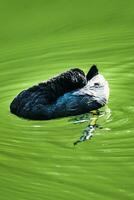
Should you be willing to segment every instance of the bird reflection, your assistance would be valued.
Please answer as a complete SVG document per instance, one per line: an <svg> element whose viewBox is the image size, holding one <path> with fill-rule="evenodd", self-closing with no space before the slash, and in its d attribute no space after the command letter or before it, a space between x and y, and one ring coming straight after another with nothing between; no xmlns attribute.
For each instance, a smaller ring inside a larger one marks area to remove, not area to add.
<svg viewBox="0 0 134 200"><path fill-rule="evenodd" d="M110 118L111 114L111 110L107 107L109 106L106 106L102 109L94 110L89 113L88 113L81 115L73 117L69 119L69 122L71 122L75 124L83 123L85 122L89 122L88 126L83 130L82 134L79 139L74 142L74 145L78 145L76 144L89 140L93 137L93 132L97 129L103 129L103 127L99 124L97 122L100 117L103 117L106 121Z"/></svg>

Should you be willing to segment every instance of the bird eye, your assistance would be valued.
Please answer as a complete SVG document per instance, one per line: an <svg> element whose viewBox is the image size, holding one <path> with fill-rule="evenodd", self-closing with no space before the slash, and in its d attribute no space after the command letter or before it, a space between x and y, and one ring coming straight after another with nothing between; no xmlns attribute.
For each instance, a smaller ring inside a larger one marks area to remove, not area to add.
<svg viewBox="0 0 134 200"><path fill-rule="evenodd" d="M94 86L99 86L99 83L94 83Z"/></svg>

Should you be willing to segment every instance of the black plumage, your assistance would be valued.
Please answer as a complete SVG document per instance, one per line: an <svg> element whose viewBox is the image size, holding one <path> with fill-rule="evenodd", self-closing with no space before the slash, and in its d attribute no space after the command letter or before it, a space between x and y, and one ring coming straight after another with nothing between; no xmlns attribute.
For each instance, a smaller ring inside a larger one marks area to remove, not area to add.
<svg viewBox="0 0 134 200"><path fill-rule="evenodd" d="M53 118L48 113L48 108L46 114L45 113L45 109L48 104L49 106L55 102L60 96L64 95L64 94L83 87L87 84L87 80L85 75L83 71L81 69L75 68L74 68L55 77L48 80L48 81L40 83L39 84L29 88L29 89L23 91L15 97L10 106L10 112L14 114L21 117L29 119L48 119Z"/></svg>

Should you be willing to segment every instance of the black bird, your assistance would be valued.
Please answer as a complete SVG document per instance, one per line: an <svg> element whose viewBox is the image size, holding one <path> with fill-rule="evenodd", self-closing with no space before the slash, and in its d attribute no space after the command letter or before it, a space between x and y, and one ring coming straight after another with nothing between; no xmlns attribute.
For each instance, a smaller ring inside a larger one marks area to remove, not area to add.
<svg viewBox="0 0 134 200"><path fill-rule="evenodd" d="M96 65L93 65L89 71L86 76L81 69L75 68L61 74L45 82L40 83L37 85L33 86L28 89L23 91L17 95L10 105L10 109L11 113L23 118L37 120L45 120L62 117L77 115L85 113L99 108L103 106L107 103L109 95L109 89L108 82L104 78L98 71Z"/></svg>

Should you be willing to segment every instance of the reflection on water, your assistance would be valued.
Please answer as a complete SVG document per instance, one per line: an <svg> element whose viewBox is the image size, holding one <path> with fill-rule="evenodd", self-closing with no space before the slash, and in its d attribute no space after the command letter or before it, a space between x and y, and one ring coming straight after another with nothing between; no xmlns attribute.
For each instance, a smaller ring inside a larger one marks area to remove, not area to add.
<svg viewBox="0 0 134 200"><path fill-rule="evenodd" d="M73 122L75 124L81 123L88 122L88 126L83 130L82 135L79 139L74 142L74 145L79 144L77 143L83 142L92 138L93 137L93 133L97 128L101 129L103 128L102 126L98 124L98 119L100 122L99 118L102 118L106 120L104 121L108 121L111 115L111 110L107 107L109 106L105 106L104 108L97 110L92 111L89 113L84 114L72 117L69 120L69 122Z"/></svg>
<svg viewBox="0 0 134 200"><path fill-rule="evenodd" d="M20 2L16 1L1 1L0 11L1 23L0 37L1 44L0 55L0 151L0 196L2 200L35 200L46 199L51 200L56 199L101 200L134 199L133 185L134 163L134 136L133 138L134 126L133 120L134 112L134 97L133 93L134 75L134 30L133 25L134 15L133 8L134 4L133 1L104 1L106 0L91 2L86 0L82 1L44 1ZM108 115L100 116L97 123L104 128L95 130L93 140L74 147L73 142L77 140L81 135L83 131L89 124L89 115L75 120L85 123L74 123L68 118L46 121L34 121L21 119L9 113L9 106L13 98L21 91L43 80L45 80L74 66L78 66L86 72L92 64L97 64L101 72L109 82L111 91L109 104L112 114L109 118L110 112Z"/></svg>

